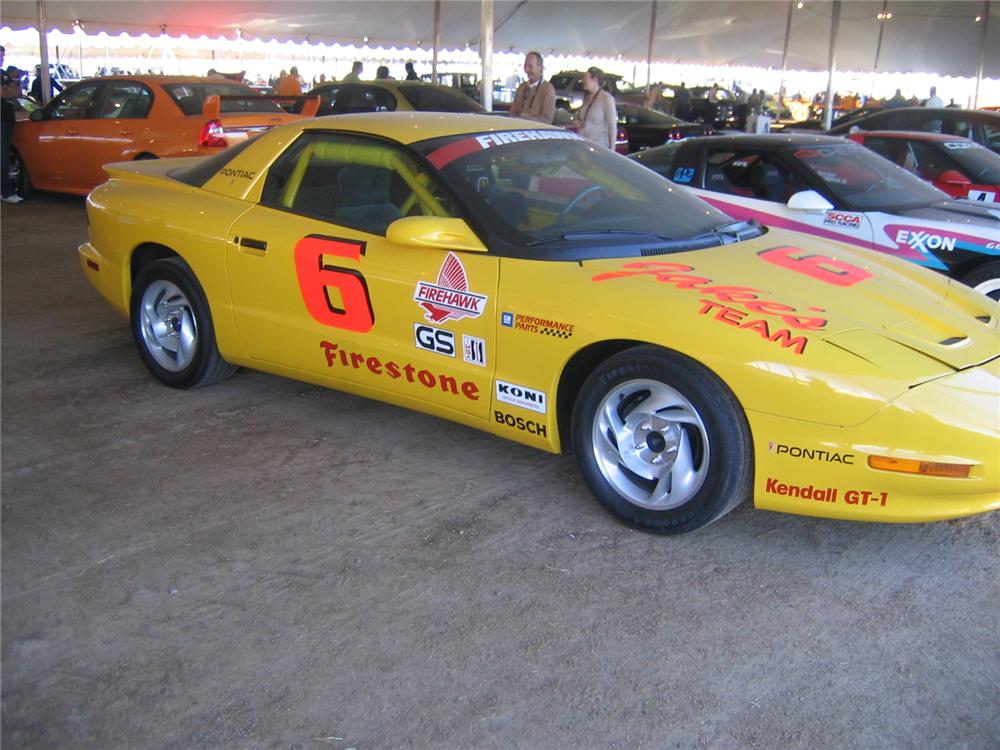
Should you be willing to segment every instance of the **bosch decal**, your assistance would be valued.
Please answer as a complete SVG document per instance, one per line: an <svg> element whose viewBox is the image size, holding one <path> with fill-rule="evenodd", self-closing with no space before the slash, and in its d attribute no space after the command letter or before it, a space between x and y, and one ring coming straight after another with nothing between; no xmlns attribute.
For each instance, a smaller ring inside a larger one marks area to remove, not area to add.
<svg viewBox="0 0 1000 750"><path fill-rule="evenodd" d="M428 390L437 390L455 395L461 395L472 401L478 401L480 396L478 385L470 381L458 382L454 377L434 373L426 369L418 369L410 363L400 365L393 361L383 361L376 357L342 348L337 344L325 340L320 342L329 368L339 366L362 371L366 370L374 376L388 378L392 380L404 380L408 383L419 385Z"/></svg>
<svg viewBox="0 0 1000 750"><path fill-rule="evenodd" d="M793 497L820 502L836 503L841 492L839 488L829 487L823 488L811 484L807 485L799 485L783 483L774 478L769 477L766 481L765 491L770 494L786 497ZM854 505L886 507L889 493L866 490L850 489L843 492L843 504Z"/></svg>
<svg viewBox="0 0 1000 750"><path fill-rule="evenodd" d="M415 344L418 348L451 357L456 357L455 342L455 334L445 329L437 328L427 325L415 323L414 328Z"/></svg>
<svg viewBox="0 0 1000 750"><path fill-rule="evenodd" d="M542 437L547 437L547 430L545 425L534 421L515 416L496 410L494 416L496 422L518 430Z"/></svg>
<svg viewBox="0 0 1000 750"><path fill-rule="evenodd" d="M537 390L499 380L495 380L496 400L502 402L540 413L545 414L547 410L547 401L546 394L542 391Z"/></svg>
<svg viewBox="0 0 1000 750"><path fill-rule="evenodd" d="M488 297L470 292L468 279L465 269L458 257L453 253L449 252L440 268L436 284L420 281L417 285L414 298L426 312L424 317L430 322L439 323L449 320L457 320L468 317L477 318L482 315Z"/></svg>
<svg viewBox="0 0 1000 750"><path fill-rule="evenodd" d="M835 211L830 211L825 215L823 224L827 225L856 230L861 228L861 215L851 214Z"/></svg>
<svg viewBox="0 0 1000 750"><path fill-rule="evenodd" d="M854 465L855 459L855 454L833 452L822 449L809 449L772 442L768 442L769 451L777 455L786 455L791 457L824 462Z"/></svg>
<svg viewBox="0 0 1000 750"><path fill-rule="evenodd" d="M561 338L571 338L575 329L575 325L554 320L533 316L517 314L514 319L513 324L514 329Z"/></svg>
<svg viewBox="0 0 1000 750"><path fill-rule="evenodd" d="M483 367L486 365L486 342L482 339L471 335L463 334L462 338L463 348L463 360L468 363Z"/></svg>

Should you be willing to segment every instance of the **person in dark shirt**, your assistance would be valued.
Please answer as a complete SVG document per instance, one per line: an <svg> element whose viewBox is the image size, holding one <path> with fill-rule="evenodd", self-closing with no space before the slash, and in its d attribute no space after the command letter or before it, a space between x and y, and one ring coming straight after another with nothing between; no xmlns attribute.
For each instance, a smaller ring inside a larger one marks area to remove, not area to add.
<svg viewBox="0 0 1000 750"><path fill-rule="evenodd" d="M893 97L886 101L884 108L887 109L893 109L907 106L907 102L903 97L900 89L897 88Z"/></svg>
<svg viewBox="0 0 1000 750"><path fill-rule="evenodd" d="M0 200L6 203L16 204L21 202L22 198L14 192L14 187L10 179L10 168L11 140L16 121L14 101L21 94L20 79L20 72L12 66L6 70L2 69L5 55L5 48L0 45L0 102L2 102L2 122L0 126L0 134L2 138L0 144Z"/></svg>
<svg viewBox="0 0 1000 750"><path fill-rule="evenodd" d="M674 90L673 109L674 116L682 120L689 120L691 115L690 106L690 93L683 81L678 88Z"/></svg>
<svg viewBox="0 0 1000 750"><path fill-rule="evenodd" d="M406 62L405 66L406 72L406 76L405 80L410 81L415 81L420 80L414 68L414 64L411 60L411 62Z"/></svg>
<svg viewBox="0 0 1000 750"><path fill-rule="evenodd" d="M30 88L29 96L40 104L44 104L41 94L41 88L42 84L41 77L41 67L36 65L36 76ZM54 77L50 76L50 86L49 99L53 98L58 92L62 92L64 88Z"/></svg>

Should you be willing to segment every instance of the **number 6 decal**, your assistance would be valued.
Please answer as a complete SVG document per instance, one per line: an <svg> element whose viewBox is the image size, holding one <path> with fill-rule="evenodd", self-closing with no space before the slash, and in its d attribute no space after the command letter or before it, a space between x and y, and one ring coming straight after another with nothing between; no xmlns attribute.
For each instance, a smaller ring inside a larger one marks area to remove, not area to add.
<svg viewBox="0 0 1000 750"><path fill-rule="evenodd" d="M871 273L857 266L825 255L814 253L800 255L808 251L789 246L770 248L757 254L764 260L834 286L848 287L872 277Z"/></svg>
<svg viewBox="0 0 1000 750"><path fill-rule="evenodd" d="M295 246L294 257L298 281L305 305L310 315L320 323L342 329L363 333L369 332L374 324L374 315L366 282L362 274L354 269L324 264L323 256L335 255L358 262L364 251L364 243L314 235L310 235L300 240ZM339 290L342 308L335 305L329 295L328 288Z"/></svg>

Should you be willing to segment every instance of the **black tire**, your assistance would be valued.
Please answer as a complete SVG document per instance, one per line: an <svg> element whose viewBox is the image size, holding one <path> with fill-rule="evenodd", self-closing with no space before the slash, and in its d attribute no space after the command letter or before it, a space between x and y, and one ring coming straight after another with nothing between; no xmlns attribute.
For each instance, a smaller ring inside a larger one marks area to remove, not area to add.
<svg viewBox="0 0 1000 750"><path fill-rule="evenodd" d="M33 187L25 164L17 151L12 149L10 159L10 173L11 185L15 193L23 198L30 198L33 194Z"/></svg>
<svg viewBox="0 0 1000 750"><path fill-rule="evenodd" d="M979 265L971 272L960 280L965 284L996 301L1000 302L1000 261L991 261Z"/></svg>
<svg viewBox="0 0 1000 750"><path fill-rule="evenodd" d="M237 368L223 360L217 347L210 311L204 292L187 264L178 257L153 261L141 270L134 282L130 306L131 326L134 340L144 364L156 378L168 386L184 389L209 385L231 376Z"/></svg>
<svg viewBox="0 0 1000 750"><path fill-rule="evenodd" d="M606 360L588 377L575 404L572 423L573 446L583 477L598 500L616 517L641 529L666 534L680 534L706 526L729 512L751 495L753 476L753 449L749 427L738 400L714 373L688 357L653 346L638 346Z"/></svg>

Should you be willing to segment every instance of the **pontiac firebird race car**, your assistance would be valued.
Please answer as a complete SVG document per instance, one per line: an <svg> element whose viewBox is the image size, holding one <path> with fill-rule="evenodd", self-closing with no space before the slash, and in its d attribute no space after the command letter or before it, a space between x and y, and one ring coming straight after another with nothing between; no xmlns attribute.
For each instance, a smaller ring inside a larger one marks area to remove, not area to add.
<svg viewBox="0 0 1000 750"><path fill-rule="evenodd" d="M629 524L675 534L708 525L751 495L759 508L834 518L898 522L954 518L999 507L1000 305L923 268L848 246L734 220L640 166L556 128L471 115L384 113L325 118L284 126L207 160L124 163L107 167L111 179L88 196L90 241L80 247L82 267L95 288L129 319L140 356L155 378L178 389L206 385L246 366L417 409L548 451L572 451L593 494Z"/></svg>

